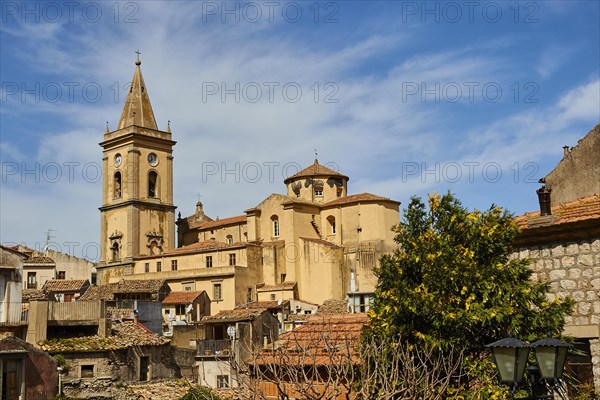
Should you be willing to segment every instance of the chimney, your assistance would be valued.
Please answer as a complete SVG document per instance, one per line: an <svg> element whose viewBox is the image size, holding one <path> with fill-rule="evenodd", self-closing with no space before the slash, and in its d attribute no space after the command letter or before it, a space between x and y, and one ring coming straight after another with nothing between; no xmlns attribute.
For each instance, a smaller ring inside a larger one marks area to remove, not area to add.
<svg viewBox="0 0 600 400"><path fill-rule="evenodd" d="M538 197L540 209L540 216L546 216L551 215L551 190L544 185L540 189L536 190Z"/></svg>
<svg viewBox="0 0 600 400"><path fill-rule="evenodd" d="M563 145L564 156L566 157L569 153L569 146L565 145L564 147Z"/></svg>

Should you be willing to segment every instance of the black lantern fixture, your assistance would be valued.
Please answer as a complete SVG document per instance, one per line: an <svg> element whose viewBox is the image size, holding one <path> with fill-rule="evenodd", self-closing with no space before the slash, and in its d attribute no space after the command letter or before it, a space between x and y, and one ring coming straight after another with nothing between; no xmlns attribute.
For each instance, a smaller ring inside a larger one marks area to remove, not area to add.
<svg viewBox="0 0 600 400"><path fill-rule="evenodd" d="M485 346L492 349L494 360L498 369L501 382L516 387L522 381L525 370L530 349L530 346L518 339L514 338L505 338Z"/></svg>
<svg viewBox="0 0 600 400"><path fill-rule="evenodd" d="M535 342L531 345L535 350L535 355L541 376L552 384L561 379L563 374L564 365L568 350L571 345L569 344L554 338L545 338Z"/></svg>

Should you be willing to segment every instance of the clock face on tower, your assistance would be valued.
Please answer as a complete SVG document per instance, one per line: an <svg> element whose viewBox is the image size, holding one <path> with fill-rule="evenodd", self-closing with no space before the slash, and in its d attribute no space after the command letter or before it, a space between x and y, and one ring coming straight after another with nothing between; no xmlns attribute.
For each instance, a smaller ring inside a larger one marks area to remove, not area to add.
<svg viewBox="0 0 600 400"><path fill-rule="evenodd" d="M114 164L117 168L118 167L121 165L122 161L122 156L120 154L116 154L114 158Z"/></svg>
<svg viewBox="0 0 600 400"><path fill-rule="evenodd" d="M156 166L158 163L158 158L156 154L154 153L150 153L148 156L148 161L151 166Z"/></svg>

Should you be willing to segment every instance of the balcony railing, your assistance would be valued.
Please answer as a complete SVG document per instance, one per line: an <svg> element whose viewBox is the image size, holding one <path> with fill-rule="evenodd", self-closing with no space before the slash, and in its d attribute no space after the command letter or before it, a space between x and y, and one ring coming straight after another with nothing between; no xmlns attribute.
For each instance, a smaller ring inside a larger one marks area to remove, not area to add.
<svg viewBox="0 0 600 400"><path fill-rule="evenodd" d="M48 302L49 310L48 319L56 321L72 321L97 320L104 317L104 310L103 303L99 301L91 301L87 302L68 302L64 303L52 302Z"/></svg>
<svg viewBox="0 0 600 400"><path fill-rule="evenodd" d="M197 356L228 356L231 352L231 340L202 340L197 342Z"/></svg>
<svg viewBox="0 0 600 400"><path fill-rule="evenodd" d="M0 302L0 325L20 325L28 323L28 307L20 302Z"/></svg>

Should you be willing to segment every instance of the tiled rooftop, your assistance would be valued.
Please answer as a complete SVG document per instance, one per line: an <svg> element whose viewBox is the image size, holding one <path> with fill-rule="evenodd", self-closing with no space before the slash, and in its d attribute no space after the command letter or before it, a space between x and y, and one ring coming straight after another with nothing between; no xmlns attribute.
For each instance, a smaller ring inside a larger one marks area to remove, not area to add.
<svg viewBox="0 0 600 400"><path fill-rule="evenodd" d="M179 291L177 292L170 292L167 296L162 302L163 306L164 305L189 304L193 302L196 298L200 296L202 292L200 291Z"/></svg>
<svg viewBox="0 0 600 400"><path fill-rule="evenodd" d="M198 229L202 230L220 227L223 226L233 224L246 223L246 215L242 215L211 221L210 221L199 224Z"/></svg>
<svg viewBox="0 0 600 400"><path fill-rule="evenodd" d="M22 301L24 302L28 302L32 300L46 300L48 299L47 295L43 290L31 289L23 289L22 294Z"/></svg>
<svg viewBox="0 0 600 400"><path fill-rule="evenodd" d="M600 193L585 197L566 203L561 204L551 208L552 215L548 216L540 216L540 211L530 212L515 218L517 225L524 230L533 228L565 224L588 220L600 220Z"/></svg>
<svg viewBox="0 0 600 400"><path fill-rule="evenodd" d="M344 177L344 178L348 179L348 177L338 172L324 166L318 163L318 160L315 159L314 163L308 167L294 174L287 178L284 182L287 184L291 180L301 177L310 176L319 176L319 175Z"/></svg>
<svg viewBox="0 0 600 400"><path fill-rule="evenodd" d="M124 294L125 293L157 293L167 281L158 279L142 280L124 280L122 279L114 291L114 293Z"/></svg>
<svg viewBox="0 0 600 400"><path fill-rule="evenodd" d="M51 292L76 292L80 291L86 287L90 285L89 280L47 280L42 289L42 290L48 293Z"/></svg>
<svg viewBox="0 0 600 400"><path fill-rule="evenodd" d="M250 309L242 308L238 308L231 310L223 310L215 315L202 317L201 323L221 323L232 322L247 321L251 321L259 317L263 312L267 311L267 308L254 308Z"/></svg>
<svg viewBox="0 0 600 400"><path fill-rule="evenodd" d="M387 201L389 202L400 203L396 201L389 198L384 197L376 195L369 193L361 193L359 194L351 195L337 198L333 200L323 204L322 203L322 207L325 207L338 205L358 202L377 201Z"/></svg>
<svg viewBox="0 0 600 400"><path fill-rule="evenodd" d="M253 302L237 306L236 309L259 309L263 310L268 309L279 309L283 306L284 308L289 307L290 300L284 300L280 305L278 301L265 301Z"/></svg>
<svg viewBox="0 0 600 400"><path fill-rule="evenodd" d="M114 296L114 291L117 287L119 283L111 283L113 284L98 285L91 285L86 291L80 298L79 301L88 301L109 300L113 300Z"/></svg>
<svg viewBox="0 0 600 400"><path fill-rule="evenodd" d="M97 336L89 336L73 338L64 338L47 340L42 343L41 348L46 351L54 353L63 352L83 352L104 351L124 349L134 346L156 346L165 344L171 341L166 338L150 332L144 327L131 322L113 322L112 327L112 336L104 338Z"/></svg>
<svg viewBox="0 0 600 400"><path fill-rule="evenodd" d="M327 353L335 348L342 357L349 351L354 361L358 362L358 347L363 327L368 323L368 314L344 314L342 315L320 316L312 316L302 325L291 331L281 335L274 345L269 345L262 351L257 360L258 364L276 363L281 362L282 358L281 354L285 354L284 359L288 362L300 365L326 365L332 362L332 357Z"/></svg>

